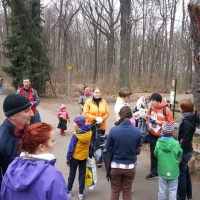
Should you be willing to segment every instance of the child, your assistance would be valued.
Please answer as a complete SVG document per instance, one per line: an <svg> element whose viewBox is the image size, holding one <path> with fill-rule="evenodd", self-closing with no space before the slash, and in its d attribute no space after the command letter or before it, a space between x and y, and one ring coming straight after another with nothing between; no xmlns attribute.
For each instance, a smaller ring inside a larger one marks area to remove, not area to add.
<svg viewBox="0 0 200 200"><path fill-rule="evenodd" d="M147 109L149 108L150 104L150 96L144 97L146 96L141 96L139 100L138 100L134 109L133 112L134 113L142 109L148 110Z"/></svg>
<svg viewBox="0 0 200 200"><path fill-rule="evenodd" d="M86 161L89 156L89 150L90 142L92 134L91 127L90 125L85 125L86 120L84 116L83 115L79 115L74 118L74 129L72 137L68 148L68 152L66 156L67 160L66 161L67 164L70 169L68 180L68 194L72 196L71 190L72 190L73 185L76 174L77 167L79 166L79 190L78 194L79 200L82 200L84 196L85 180L86 165Z"/></svg>
<svg viewBox="0 0 200 200"><path fill-rule="evenodd" d="M161 136L157 141L154 153L156 157L158 160L158 169L159 179L158 183L159 189L158 196L158 200L161 200L166 199L166 188L168 185L169 195L169 199L176 199L177 190L178 182L178 178L180 173L179 170L179 159L181 158L183 150L180 146L179 142L173 138L174 130L174 125L170 122L166 122L163 126L162 124Z"/></svg>
<svg viewBox="0 0 200 200"><path fill-rule="evenodd" d="M57 127L58 128L60 129L60 135L65 136L65 135L64 131L67 130L67 119L69 123L70 122L69 115L67 111L66 110L66 106L64 104L60 104L60 109L57 115L58 119L59 119L59 123Z"/></svg>

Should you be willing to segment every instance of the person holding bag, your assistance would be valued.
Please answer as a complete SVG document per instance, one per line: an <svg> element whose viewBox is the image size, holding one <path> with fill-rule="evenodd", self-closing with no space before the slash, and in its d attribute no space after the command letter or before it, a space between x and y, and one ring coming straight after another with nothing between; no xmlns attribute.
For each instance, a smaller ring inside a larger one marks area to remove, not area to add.
<svg viewBox="0 0 200 200"><path fill-rule="evenodd" d="M132 126L130 120L132 117L132 112L129 106L125 106L120 109L119 114L120 118L115 127L111 128L107 138L105 147L107 151L112 147L113 151L112 155L112 159L110 173L111 191L111 195L110 200L119 200L120 191L122 190L123 194L123 200L132 200L131 195L132 183L134 179L136 172L137 156L140 152L140 147L141 139L140 130L136 127Z"/></svg>
<svg viewBox="0 0 200 200"><path fill-rule="evenodd" d="M66 157L66 163L69 168L70 166L70 170L68 180L68 191L67 191L70 196L72 196L72 189L76 174L77 167L79 166L79 190L78 194L79 200L83 200L84 196L85 181L86 167L86 163L87 159L89 156L89 152L90 142L92 134L91 127L90 125L85 125L86 120L84 116L83 115L79 115L74 118L74 129L72 137L69 145L68 150Z"/></svg>
<svg viewBox="0 0 200 200"><path fill-rule="evenodd" d="M96 136L99 138L100 136L105 134L106 128L106 119L109 117L110 113L108 106L105 100L101 98L101 91L100 89L96 87L93 92L93 97L87 100L84 106L83 111L83 115L85 116L86 120L86 124L90 124L92 126L92 130L93 128L97 130L98 128L98 134L100 135ZM97 167L100 168L101 168L102 164L102 155L100 155L100 159L98 160L96 160ZM101 151L99 145L99 144L95 146L94 147L94 152L98 150ZM94 132L93 130L93 134L97 134ZM99 139L98 140L99 142Z"/></svg>

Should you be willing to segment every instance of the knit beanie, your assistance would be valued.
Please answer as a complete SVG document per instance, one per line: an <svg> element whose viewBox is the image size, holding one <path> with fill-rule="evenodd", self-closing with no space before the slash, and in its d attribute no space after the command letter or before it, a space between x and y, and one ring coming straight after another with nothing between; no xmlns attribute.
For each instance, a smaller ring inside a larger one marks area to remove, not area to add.
<svg viewBox="0 0 200 200"><path fill-rule="evenodd" d="M174 134L174 125L170 122L166 122L166 123L162 125L161 136L168 137L172 137Z"/></svg>
<svg viewBox="0 0 200 200"><path fill-rule="evenodd" d="M31 102L25 97L20 95L14 94L10 94L4 99L3 106L3 110L6 117L9 117L26 109L32 106Z"/></svg>
<svg viewBox="0 0 200 200"><path fill-rule="evenodd" d="M60 109L66 109L66 106L64 104L60 104Z"/></svg>
<svg viewBox="0 0 200 200"><path fill-rule="evenodd" d="M158 93L153 93L150 98L152 100L153 100L157 101L162 102L162 96Z"/></svg>
<svg viewBox="0 0 200 200"><path fill-rule="evenodd" d="M86 120L84 116L83 115L79 115L74 118L74 124L75 122L78 126L82 126L85 125Z"/></svg>

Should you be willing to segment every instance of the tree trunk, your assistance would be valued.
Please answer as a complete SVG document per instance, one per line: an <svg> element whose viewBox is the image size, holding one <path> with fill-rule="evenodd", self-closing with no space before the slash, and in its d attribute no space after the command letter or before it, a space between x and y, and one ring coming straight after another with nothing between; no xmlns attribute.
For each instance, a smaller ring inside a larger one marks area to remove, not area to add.
<svg viewBox="0 0 200 200"><path fill-rule="evenodd" d="M188 6L188 9L191 21L191 33L192 39L194 43L194 59L195 73L195 77L193 89L193 94L194 98L195 108L198 113L199 116L200 112L200 0L195 0L197 1L191 0Z"/></svg>
<svg viewBox="0 0 200 200"><path fill-rule="evenodd" d="M120 0L121 21L121 30L120 34L121 38L120 59L120 87L126 87L130 88L129 71L130 44L130 39L131 27L132 27L130 19L131 5L131 0Z"/></svg>
<svg viewBox="0 0 200 200"><path fill-rule="evenodd" d="M171 19L170 32L169 45L167 55L166 69L165 72L164 84L167 85L168 81L169 73L170 65L171 57L172 45L174 34L174 26L175 20L176 10L177 0L174 0L174 5L172 5L171 12L170 11Z"/></svg>

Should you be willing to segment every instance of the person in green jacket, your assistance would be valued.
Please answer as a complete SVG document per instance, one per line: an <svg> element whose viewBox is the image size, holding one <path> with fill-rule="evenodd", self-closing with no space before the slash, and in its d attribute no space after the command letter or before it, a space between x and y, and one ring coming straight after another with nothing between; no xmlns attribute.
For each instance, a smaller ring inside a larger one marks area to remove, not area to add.
<svg viewBox="0 0 200 200"><path fill-rule="evenodd" d="M178 141L173 138L174 132L174 125L170 122L166 122L162 127L161 136L157 141L154 153L156 158L158 159L158 172L159 176L158 185L159 189L158 196L158 200L161 200L166 199L166 189L168 186L169 194L169 200L175 200L176 198L178 182L178 178L180 173L179 170L179 161L182 155L183 151Z"/></svg>

